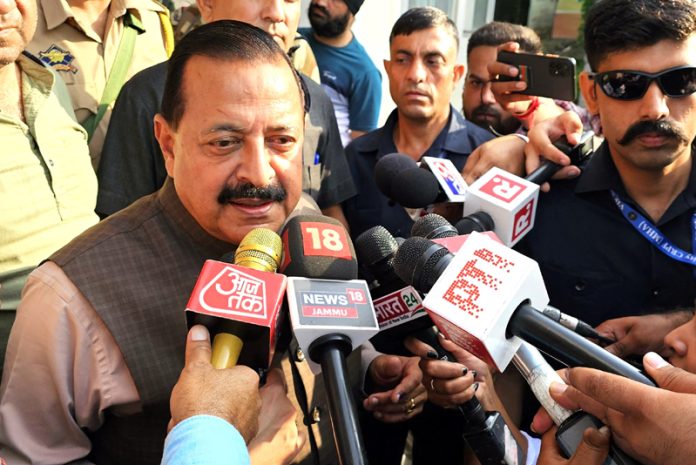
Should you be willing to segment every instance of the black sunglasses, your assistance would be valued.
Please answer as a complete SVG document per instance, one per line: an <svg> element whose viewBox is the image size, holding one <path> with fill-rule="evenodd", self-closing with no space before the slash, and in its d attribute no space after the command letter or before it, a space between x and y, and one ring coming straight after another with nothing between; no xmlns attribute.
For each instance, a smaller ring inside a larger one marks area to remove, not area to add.
<svg viewBox="0 0 696 465"><path fill-rule="evenodd" d="M619 70L597 73L590 76L608 97L620 100L636 100L642 98L653 81L657 81L658 86L666 96L675 98L687 96L696 92L696 66L682 66L665 70L654 74L630 70Z"/></svg>

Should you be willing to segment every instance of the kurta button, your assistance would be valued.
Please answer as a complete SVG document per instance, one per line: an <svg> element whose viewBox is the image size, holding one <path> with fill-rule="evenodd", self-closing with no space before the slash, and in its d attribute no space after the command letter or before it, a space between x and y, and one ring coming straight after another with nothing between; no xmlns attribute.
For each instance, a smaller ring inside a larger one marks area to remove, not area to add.
<svg viewBox="0 0 696 465"><path fill-rule="evenodd" d="M54 161L51 159L50 160L49 158L48 163L52 168L54 165Z"/></svg>
<svg viewBox="0 0 696 465"><path fill-rule="evenodd" d="M305 360L305 356L303 352L299 347L296 352L296 360L299 362L301 362Z"/></svg>
<svg viewBox="0 0 696 465"><path fill-rule="evenodd" d="M584 291L586 287L586 283L582 281L579 281L575 283L575 287L574 285L576 291L580 292Z"/></svg>
<svg viewBox="0 0 696 465"><path fill-rule="evenodd" d="M659 289L658 289L654 289L652 292L653 296L657 297L658 295L659 297L660 291Z"/></svg>
<svg viewBox="0 0 696 465"><path fill-rule="evenodd" d="M319 423L321 419L321 410L318 408L320 407L314 407L311 413L313 422L315 423Z"/></svg>

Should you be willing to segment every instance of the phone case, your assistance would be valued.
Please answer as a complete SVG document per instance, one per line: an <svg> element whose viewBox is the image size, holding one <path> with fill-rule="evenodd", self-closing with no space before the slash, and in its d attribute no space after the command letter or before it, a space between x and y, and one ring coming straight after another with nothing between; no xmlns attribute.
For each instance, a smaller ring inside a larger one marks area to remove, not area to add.
<svg viewBox="0 0 696 465"><path fill-rule="evenodd" d="M517 78L513 78L506 76L500 76L499 80L503 81L520 80L526 81L528 85L526 90L518 92L527 95L532 95L567 101L574 101L576 97L575 59L570 57L559 57L502 51L498 55L498 61L516 66L520 72Z"/></svg>

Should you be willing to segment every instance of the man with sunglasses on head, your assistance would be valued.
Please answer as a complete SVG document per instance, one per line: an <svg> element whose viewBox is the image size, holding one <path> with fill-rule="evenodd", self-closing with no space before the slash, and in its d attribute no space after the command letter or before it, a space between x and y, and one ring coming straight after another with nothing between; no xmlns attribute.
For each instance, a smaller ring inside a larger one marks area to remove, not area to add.
<svg viewBox="0 0 696 465"><path fill-rule="evenodd" d="M696 135L696 4L690 0L601 0L589 11L585 27L586 54L593 73L581 73L580 86L589 111L599 117L605 140L576 179L554 181L550 193L541 195L534 228L520 246L521 250L539 262L551 300L551 304L594 325L604 322L598 329L616 342L609 349L621 356L662 350L662 338L666 333L690 318L696 295L696 167L693 162L693 142ZM557 119L540 123L530 133L531 142L527 148L527 167L531 169L541 154L554 161L567 160L550 142L565 134L572 144L578 140L582 127L576 115L567 113Z"/></svg>

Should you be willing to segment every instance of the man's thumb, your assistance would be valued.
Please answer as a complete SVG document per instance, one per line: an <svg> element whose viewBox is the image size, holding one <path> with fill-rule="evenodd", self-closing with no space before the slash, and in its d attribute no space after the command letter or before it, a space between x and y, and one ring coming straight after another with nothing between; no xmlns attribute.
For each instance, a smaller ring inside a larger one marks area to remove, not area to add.
<svg viewBox="0 0 696 465"><path fill-rule="evenodd" d="M643 361L647 372L656 382L659 387L675 392L684 393L696 393L696 375L671 365L655 352L649 352L644 357Z"/></svg>
<svg viewBox="0 0 696 465"><path fill-rule="evenodd" d="M381 385L389 385L398 382L401 376L402 364L398 356L387 355L383 355L374 360L374 366L373 377L375 382Z"/></svg>

